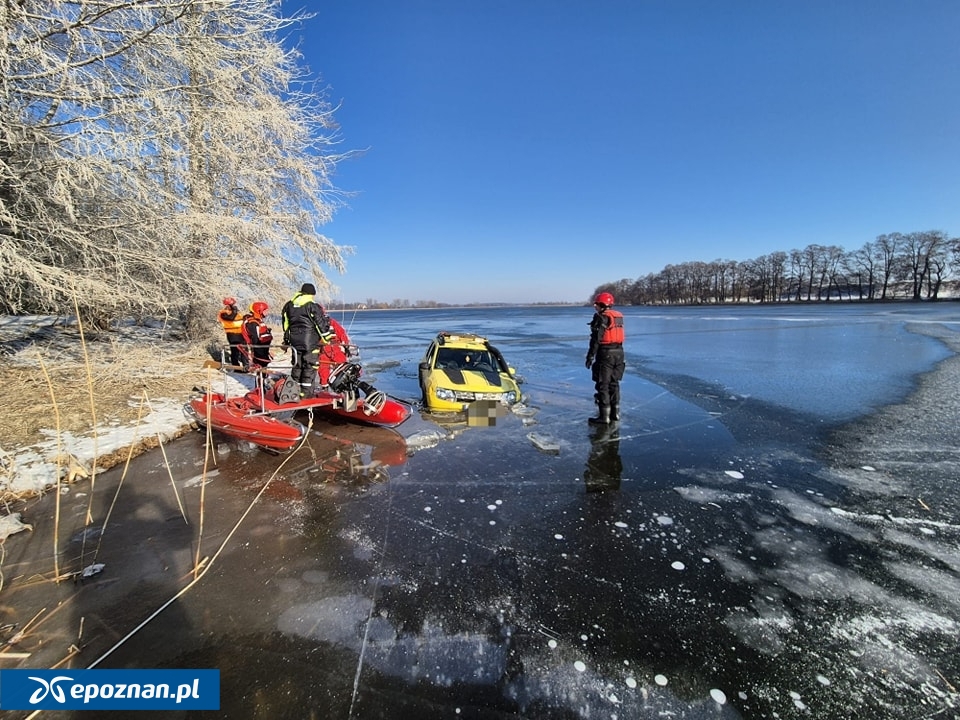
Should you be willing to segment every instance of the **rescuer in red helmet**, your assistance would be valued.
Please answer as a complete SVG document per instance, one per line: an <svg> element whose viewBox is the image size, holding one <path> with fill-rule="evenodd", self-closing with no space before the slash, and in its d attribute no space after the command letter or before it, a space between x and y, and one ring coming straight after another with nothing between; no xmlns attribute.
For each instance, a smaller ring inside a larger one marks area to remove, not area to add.
<svg viewBox="0 0 960 720"><path fill-rule="evenodd" d="M590 424L607 425L620 419L620 389L619 384L624 374L625 364L623 348L624 334L624 326L622 313L612 309L615 300L610 292L600 292L596 297L594 303L595 313L590 323L590 343L586 358L586 367L592 370L592 377L596 390L595 399L598 405L598 415L589 419Z"/></svg>
<svg viewBox="0 0 960 720"><path fill-rule="evenodd" d="M218 314L218 319L226 335L227 341L230 347L230 356L229 361L231 365L239 367L242 363L242 356L240 347L243 342L242 330L243 318L234 297L223 297L223 307Z"/></svg>
<svg viewBox="0 0 960 720"><path fill-rule="evenodd" d="M251 304L249 313L244 316L242 328L244 357L248 368L266 367L272 359L270 352L270 345L273 339L271 328L265 324L265 316L269 308L266 302L258 301Z"/></svg>

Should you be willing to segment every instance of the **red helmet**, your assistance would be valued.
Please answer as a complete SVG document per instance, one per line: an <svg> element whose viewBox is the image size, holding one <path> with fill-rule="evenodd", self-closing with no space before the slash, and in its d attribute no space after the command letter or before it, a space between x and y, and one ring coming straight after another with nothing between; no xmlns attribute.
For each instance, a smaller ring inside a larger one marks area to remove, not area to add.
<svg viewBox="0 0 960 720"><path fill-rule="evenodd" d="M236 305L236 299L232 297L224 297L222 302L226 306Z"/></svg>
<svg viewBox="0 0 960 720"><path fill-rule="evenodd" d="M614 298L612 294L608 292L602 292L597 295L595 299L594 304L601 304L605 306L609 307L614 305Z"/></svg>
<svg viewBox="0 0 960 720"><path fill-rule="evenodd" d="M268 304L262 301L258 301L251 304L250 309L251 312L256 315L261 316L265 315L268 309Z"/></svg>

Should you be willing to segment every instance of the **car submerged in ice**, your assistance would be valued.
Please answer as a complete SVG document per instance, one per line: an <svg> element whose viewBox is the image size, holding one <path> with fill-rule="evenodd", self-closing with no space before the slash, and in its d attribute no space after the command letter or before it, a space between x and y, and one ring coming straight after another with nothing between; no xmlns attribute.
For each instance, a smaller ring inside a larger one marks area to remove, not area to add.
<svg viewBox="0 0 960 720"><path fill-rule="evenodd" d="M419 365L419 381L425 405L429 410L453 412L467 411L473 401L494 401L510 406L520 401L519 379L514 369L508 366L501 353L482 336L466 333L440 332L430 344L423 359Z"/></svg>

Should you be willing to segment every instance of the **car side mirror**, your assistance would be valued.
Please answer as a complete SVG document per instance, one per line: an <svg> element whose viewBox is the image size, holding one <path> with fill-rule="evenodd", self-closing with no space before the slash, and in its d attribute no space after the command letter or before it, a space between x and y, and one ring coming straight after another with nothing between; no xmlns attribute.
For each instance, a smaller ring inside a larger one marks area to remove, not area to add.
<svg viewBox="0 0 960 720"><path fill-rule="evenodd" d="M508 367L507 370L508 374L513 378L516 374L516 369L512 367Z"/></svg>
<svg viewBox="0 0 960 720"><path fill-rule="evenodd" d="M429 370L430 368L430 363L427 361L423 361L419 363L419 369L422 370Z"/></svg>

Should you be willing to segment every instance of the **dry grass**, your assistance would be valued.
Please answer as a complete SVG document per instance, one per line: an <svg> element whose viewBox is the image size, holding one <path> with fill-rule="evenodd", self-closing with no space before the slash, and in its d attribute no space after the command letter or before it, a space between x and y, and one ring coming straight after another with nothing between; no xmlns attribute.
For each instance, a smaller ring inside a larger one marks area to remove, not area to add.
<svg viewBox="0 0 960 720"><path fill-rule="evenodd" d="M164 398L187 399L195 385L205 385L208 379L208 371L203 369L203 363L209 356L205 344L143 338L79 343L62 336L56 341L28 347L7 358L5 368L9 391L4 403L5 420L0 436L0 448L10 454L49 439L49 435L40 431L54 431L59 421L60 432L79 436L93 436L95 427L135 424L144 396L152 400ZM105 456L97 459L97 466L103 469L126 457L126 449L115 458ZM147 449L152 443L148 439L139 450Z"/></svg>

